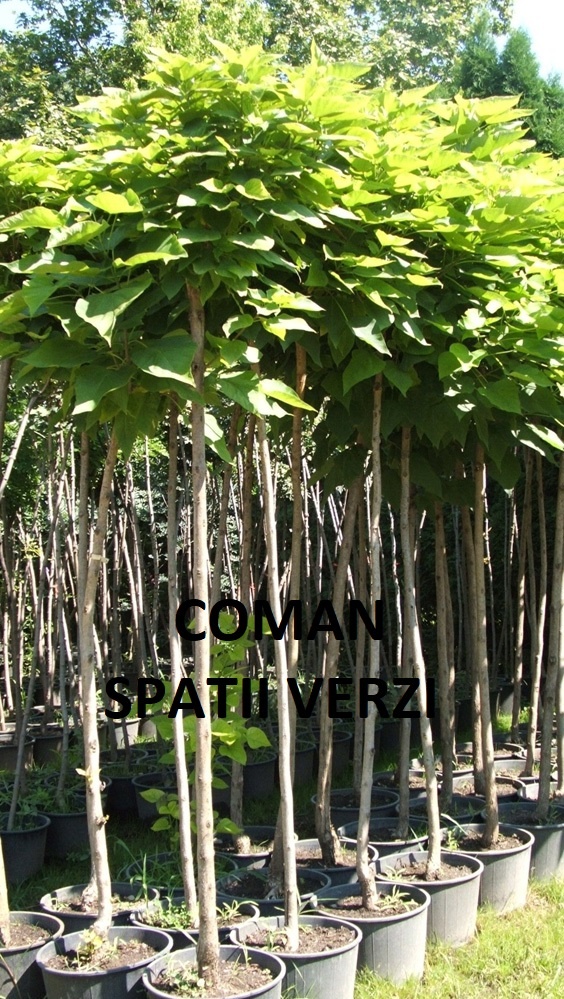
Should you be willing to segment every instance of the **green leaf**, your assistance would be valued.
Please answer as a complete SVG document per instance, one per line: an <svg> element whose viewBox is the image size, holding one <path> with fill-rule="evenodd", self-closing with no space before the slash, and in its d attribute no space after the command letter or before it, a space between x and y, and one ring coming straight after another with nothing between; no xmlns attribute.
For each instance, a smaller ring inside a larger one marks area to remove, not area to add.
<svg viewBox="0 0 564 999"><path fill-rule="evenodd" d="M115 291L95 294L86 299L81 298L76 302L75 311L79 317L97 329L98 333L110 344L112 334L118 316L124 312L132 302L142 295L152 282L151 276L147 274L124 285Z"/></svg>
<svg viewBox="0 0 564 999"><path fill-rule="evenodd" d="M362 381L370 378L384 369L385 361L375 352L362 349L355 349L352 353L351 358L343 374L343 391L346 395L354 386Z"/></svg>
<svg viewBox="0 0 564 999"><path fill-rule="evenodd" d="M187 333L181 333L177 331L168 334L159 341L138 341L132 345L130 352L131 360L141 370L156 377L180 382L193 386L194 382L191 371L191 365L196 350L196 346Z"/></svg>
<svg viewBox="0 0 564 999"><path fill-rule="evenodd" d="M72 415L90 412L96 409L108 394L128 385L133 371L131 364L118 369L106 368L93 364L80 367L75 383L76 404Z"/></svg>
<svg viewBox="0 0 564 999"><path fill-rule="evenodd" d="M163 790L156 788L151 788L144 791L140 792L143 798L150 803L156 804L159 801L165 796L165 792Z"/></svg>
<svg viewBox="0 0 564 999"><path fill-rule="evenodd" d="M159 229L148 234L136 243L137 252L131 256L124 259L119 256L114 262L116 266L125 267L131 267L159 260L168 261L188 256L175 234L168 234L164 236Z"/></svg>
<svg viewBox="0 0 564 999"><path fill-rule="evenodd" d="M350 326L356 338L373 347L378 353L391 356L391 353L387 345L384 337L378 328L379 324L377 319L373 319L366 323L357 323L351 322Z"/></svg>
<svg viewBox="0 0 564 999"><path fill-rule="evenodd" d="M143 207L134 191L128 189L125 194L121 194L108 191L101 191L88 196L86 199L87 203L109 214L132 213L138 213L143 211Z"/></svg>
<svg viewBox="0 0 564 999"><path fill-rule="evenodd" d="M485 387L478 390L479 394L484 397L493 408L508 412L521 414L521 407L518 388L514 382L508 378L494 382L490 382Z"/></svg>
<svg viewBox="0 0 564 999"><path fill-rule="evenodd" d="M205 437L206 441L220 458L227 463L231 464L233 460L229 452L225 442L224 435L215 417L208 408L205 412Z"/></svg>
<svg viewBox="0 0 564 999"><path fill-rule="evenodd" d="M53 367L72 368L92 362L96 356L94 352L84 345L68 339L59 337L49 337L25 356L25 363L38 368L49 368Z"/></svg>
<svg viewBox="0 0 564 999"><path fill-rule="evenodd" d="M314 411L314 407L304 402L294 390L278 379L261 379L260 384L260 388L266 395L295 408Z"/></svg>
<svg viewBox="0 0 564 999"><path fill-rule="evenodd" d="M273 200L273 197L259 178L254 178L247 181L243 184L239 184L235 185L235 190L240 194L253 200Z"/></svg>
<svg viewBox="0 0 564 999"><path fill-rule="evenodd" d="M0 221L0 232L8 232L28 229L33 228L55 229L64 224L63 218L57 213L43 206L37 206L25 210Z"/></svg>
<svg viewBox="0 0 564 999"><path fill-rule="evenodd" d="M393 385L405 396L410 388L415 384L415 380L413 374L402 370L396 367L393 363L388 362L384 370L385 378Z"/></svg>
<svg viewBox="0 0 564 999"><path fill-rule="evenodd" d="M166 831L171 828L171 824L170 820L166 816L162 816L155 820L155 822L151 826L152 831Z"/></svg>
<svg viewBox="0 0 564 999"><path fill-rule="evenodd" d="M265 747L269 747L271 744L265 732L256 726L249 726L245 731L248 745L250 749L255 749Z"/></svg>

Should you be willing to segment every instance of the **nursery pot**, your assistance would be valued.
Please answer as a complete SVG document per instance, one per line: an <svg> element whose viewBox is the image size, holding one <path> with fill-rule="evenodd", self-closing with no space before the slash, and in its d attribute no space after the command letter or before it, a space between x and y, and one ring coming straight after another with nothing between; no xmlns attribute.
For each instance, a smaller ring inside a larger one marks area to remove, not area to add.
<svg viewBox="0 0 564 999"><path fill-rule="evenodd" d="M376 914L364 917L356 914L354 909L344 918L358 927L362 934L359 950L358 968L366 967L378 975L399 985L409 978L421 979L424 969L428 915L431 899L429 894L421 888L411 884L401 886L401 893L410 900L417 903L417 907L398 914ZM340 907L343 900L352 897L361 900L362 892L359 883L351 885L340 885L325 890L318 903L331 914L331 906ZM376 886L379 894L389 896L399 888L395 883L379 881Z"/></svg>
<svg viewBox="0 0 564 999"><path fill-rule="evenodd" d="M551 815L548 823L538 824L535 820L535 815L537 803L533 801L520 801L516 803L499 804L499 810L500 820L531 832L535 839L532 847L530 875L538 879L545 879L556 875L560 877L564 876L564 806L551 806Z"/></svg>
<svg viewBox="0 0 564 999"><path fill-rule="evenodd" d="M0 995L5 999L42 999L44 992L42 976L39 968L36 964L36 956L47 941L42 939L41 942L0 948ZM63 931L63 922L54 916L36 912L12 911L10 915L10 924L22 924L39 927L47 931L51 940L60 937Z"/></svg>
<svg viewBox="0 0 564 999"><path fill-rule="evenodd" d="M331 821L335 828L353 821L358 821L359 805L352 805L348 803L354 792L352 788L332 790L330 798L331 804ZM399 801L399 795L392 791L374 786L371 793L371 808L370 813L371 817L385 817L394 814L395 807ZM317 803L317 794L310 799L315 807Z"/></svg>
<svg viewBox="0 0 564 999"><path fill-rule="evenodd" d="M172 950L177 951L190 946L196 946L199 934L198 928L184 928L167 926L160 926L155 922L149 923L144 920L142 912L131 913L130 920L132 925L144 927L151 926L163 930L172 938L173 944ZM220 942L229 942L229 936L232 930L248 921L258 918L260 914L258 906L251 902L243 902L238 905L238 913L247 918L239 922L235 921L229 925L220 924L218 919L218 933ZM171 898L165 898L159 901L155 910L155 919L158 919L158 913L163 910L167 912L184 904L185 896Z"/></svg>
<svg viewBox="0 0 564 999"><path fill-rule="evenodd" d="M251 754L243 769L244 791L244 798L261 799L269 796L273 791L277 766L276 752L272 751L264 751L264 758L254 762Z"/></svg>
<svg viewBox="0 0 564 999"><path fill-rule="evenodd" d="M255 845L255 850L248 853L229 852L228 845L232 845L232 837L226 833L218 836L216 841L220 850L225 851L223 855L232 857L239 869L247 867L261 861L267 862L272 852L275 833L275 826L250 826L244 825L243 834L249 837L251 844Z"/></svg>
<svg viewBox="0 0 564 999"><path fill-rule="evenodd" d="M285 973L285 967L278 955L257 949L249 948L246 953L250 960L259 967L266 969L271 972L272 978L258 989L237 994L231 993L230 999L280 999L282 992L282 984ZM156 999L171 999L171 993L161 990L154 983L162 970L166 968L175 967L181 968L188 964L196 963L196 947L192 946L158 958L151 963L143 975L143 983L147 995ZM221 945L220 950L220 961L230 962L244 959L243 953L240 947L232 945Z"/></svg>
<svg viewBox="0 0 564 999"><path fill-rule="evenodd" d="M18 744L15 740L15 732L4 732L0 734L0 770L7 770L15 773L17 764L18 748ZM34 740L27 737L24 746L24 764L26 768L32 765L33 761L33 756Z"/></svg>
<svg viewBox="0 0 564 999"><path fill-rule="evenodd" d="M355 883L358 879L356 869L356 842L352 840L341 838L340 843L341 847L346 848L350 855L349 857L350 863L346 865L328 866L324 865L321 854L315 863L316 869L326 874L330 879L331 885L342 885ZM317 837L312 839L298 840L296 844L297 864L304 864L307 858L302 855L309 853L320 853L320 845ZM368 844L368 862L374 862L378 856L378 852L373 845Z"/></svg>
<svg viewBox="0 0 564 999"><path fill-rule="evenodd" d="M71 853L84 851L88 844L88 832L87 815L85 807L77 804L77 808L84 808L75 812L63 813L47 813L50 823L47 832L45 851L45 856L61 859L65 858Z"/></svg>
<svg viewBox="0 0 564 999"><path fill-rule="evenodd" d="M217 880L217 898L218 904L236 901L252 901L258 906L261 916L274 916L284 910L284 902L282 897L267 898L259 897L259 894L268 894L268 871L247 869L227 875ZM308 901L313 895L318 893L330 885L330 878L321 871L297 866L297 874L298 886L302 903Z"/></svg>
<svg viewBox="0 0 564 999"><path fill-rule="evenodd" d="M413 863L426 863L428 856L427 851L410 851L390 855L383 859L376 861L377 880L390 880L390 876L394 874L394 882L402 884L415 884L427 891L431 898L427 931L427 939L436 938L455 946L462 945L471 939L475 933L480 881L484 867L481 861L472 856L441 850L441 860L455 867L469 867L469 873L440 881L427 881L423 879L406 879L402 881L400 875L395 876L395 872L400 868Z"/></svg>
<svg viewBox="0 0 564 999"><path fill-rule="evenodd" d="M344 920L331 918L327 915L299 916L299 927L316 927L326 929L333 927L346 927L354 933L352 939L338 949L312 953L295 953L279 952L279 956L285 966L286 974L283 985L283 990L299 997L306 996L310 999L327 999L327 996L334 996L340 999L353 999L359 946L363 936L357 926ZM284 927L284 916L274 916L269 918L251 922L232 931L231 938L233 942L245 944L246 940L260 929L279 929Z"/></svg>
<svg viewBox="0 0 564 999"><path fill-rule="evenodd" d="M158 854L148 855L129 864L118 873L118 878L131 884L132 879L145 880L152 885L163 873L163 868L169 868L171 873L167 882L155 885L161 895L174 894L183 894L183 892L179 853L163 852ZM236 859L232 856L215 851L215 863L216 875L237 870L238 866Z"/></svg>
<svg viewBox="0 0 564 999"><path fill-rule="evenodd" d="M4 827L7 823L8 814L3 812L0 818L0 838L2 845L7 881L11 884L18 884L28 879L40 870L44 862L50 819L45 815L27 815L23 817L27 827L8 831Z"/></svg>
<svg viewBox="0 0 564 999"><path fill-rule="evenodd" d="M47 726L46 732L42 732L34 728L30 730L30 736L32 733L34 742L33 747L33 761L38 766L58 764L63 743L63 728L59 726Z"/></svg>
<svg viewBox="0 0 564 999"><path fill-rule="evenodd" d="M406 840L401 840L397 838L390 838L390 834L394 834L397 819L391 818L371 818L369 825L369 843L376 848L379 858L408 849L425 849L428 838L426 829L421 826L421 831L418 835L417 822L412 823L415 828L410 827L410 831L414 834ZM358 835L358 822L353 822L341 827L337 830L339 836L349 839L356 840Z"/></svg>
<svg viewBox="0 0 564 999"><path fill-rule="evenodd" d="M74 952L81 942L82 932L74 933L62 936L42 947L37 956L37 963L41 970L47 999L132 999L145 996L141 979L145 970L156 957L168 953L172 945L172 940L166 933L155 929L142 929L138 927L111 927L108 936L110 943L118 939L131 943L142 942L155 949L155 954L137 963L106 971L90 971L74 969L61 969L50 967L50 963L57 953L64 955Z"/></svg>
<svg viewBox="0 0 564 999"><path fill-rule="evenodd" d="M40 900L40 906L43 911L53 915L57 915L64 925L64 933L68 934L82 931L92 925L96 921L98 914L97 910L90 913L74 911L70 908L73 900L79 899L87 885L80 884L56 889L42 896ZM136 888L129 883L123 882L112 882L111 887L112 896L117 896L125 900L136 898ZM118 906L112 917L112 926L128 925L130 921L131 907L125 907L120 910ZM158 899L159 893L155 888L147 888L148 904ZM136 914L147 905L144 898L139 900L139 907L135 910Z"/></svg>
<svg viewBox="0 0 564 999"><path fill-rule="evenodd" d="M521 841L521 845L510 848L498 848L491 850L473 850L461 844L457 846L457 852L480 858L484 866L480 887L479 904L490 904L496 911L506 913L525 906L527 898L527 890L534 836L530 831L501 823L499 829L501 834L517 836ZM485 824L474 823L464 825L464 831L483 833L485 829Z"/></svg>

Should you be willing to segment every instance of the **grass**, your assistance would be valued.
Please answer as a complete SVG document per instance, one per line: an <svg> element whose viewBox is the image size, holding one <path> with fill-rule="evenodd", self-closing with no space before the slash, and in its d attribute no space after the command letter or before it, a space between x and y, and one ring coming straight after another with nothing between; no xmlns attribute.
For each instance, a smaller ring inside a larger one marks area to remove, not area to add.
<svg viewBox="0 0 564 999"><path fill-rule="evenodd" d="M554 879L547 882L530 882L527 906L503 917L488 907L479 910L477 937L470 943L457 949L438 943L428 945L425 975L421 982L410 981L401 986L396 986L365 970L358 973L354 999L429 999L526 999L532 995L541 999L562 999L564 992L564 879Z"/></svg>

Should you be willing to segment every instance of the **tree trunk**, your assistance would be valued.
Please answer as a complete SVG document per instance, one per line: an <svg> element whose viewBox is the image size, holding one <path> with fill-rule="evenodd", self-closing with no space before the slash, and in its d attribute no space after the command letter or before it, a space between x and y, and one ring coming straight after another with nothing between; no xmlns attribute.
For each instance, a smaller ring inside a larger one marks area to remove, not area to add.
<svg viewBox="0 0 564 999"><path fill-rule="evenodd" d="M376 713L376 705L369 701L368 714L364 724L359 816L357 835L356 868L359 882L361 887L363 904L368 910L376 909L377 895L373 868L369 865L368 849L374 758L374 740ZM371 607L381 596L380 534L379 530L382 500L381 450L382 375L378 374L375 379L374 390L372 440L372 496L370 529ZM380 673L380 641L372 641L370 647L369 678L378 678ZM360 558L364 560L364 553L361 547ZM364 509L360 511L364 520Z"/></svg>
<svg viewBox="0 0 564 999"><path fill-rule="evenodd" d="M559 669L560 649L560 636L562 609L564 598L564 451L560 455L557 501L556 504L552 584L550 606L548 649L548 661L544 686L539 796L536 814L539 820L546 821L550 801L551 757L552 729L554 717Z"/></svg>
<svg viewBox="0 0 564 999"><path fill-rule="evenodd" d="M499 823L494 761L493 735L490 708L487 645L487 621L484 564L484 500L486 485L486 473L484 461L484 450L482 444L476 444L474 471L475 477L474 531L476 586L476 653L481 705L481 730L485 785L486 813L485 830L483 835L484 845L489 847L496 843L499 835Z"/></svg>
<svg viewBox="0 0 564 999"><path fill-rule="evenodd" d="M455 753L455 705L454 686L455 682L454 661L449 643L449 626L448 601L449 585L443 510L442 503L436 501L435 506L435 558L437 637L438 674L439 696L441 753L443 777L441 795L441 808L444 813L450 808L452 794L453 768Z"/></svg>
<svg viewBox="0 0 564 999"><path fill-rule="evenodd" d="M167 499L167 556L168 572L169 640L172 690L177 690L183 675L181 639L176 626L176 612L179 604L177 570L178 524L176 499L178 475L178 415L177 402L174 396L170 403L169 424L169 457ZM183 712L177 713L173 719L173 734L175 765L177 778L179 817L179 839L180 861L186 906L196 919L198 912L191 833L190 799L183 725Z"/></svg>
<svg viewBox="0 0 564 999"><path fill-rule="evenodd" d="M87 435L83 433L81 441L80 507L79 518L79 649L82 695L82 715L86 784L86 801L89 839L98 904L98 917L94 926L96 932L105 937L112 920L111 885L105 830L106 817L103 811L100 782L95 667L94 614L100 567L103 556L109 507L111 502L111 486L118 448L116 434L112 431L105 462L98 506L98 515L94 531L91 552L88 556L89 527L88 516L88 480L89 448Z"/></svg>
<svg viewBox="0 0 564 999"><path fill-rule="evenodd" d="M539 709L540 684L544 646L544 635L547 595L548 567L546 519L543 484L543 468L541 455L536 454L538 528L539 534L539 579L537 596L535 580L535 564L532 532L529 533L528 546L531 617L531 695L530 714L527 735L527 757L524 773L530 777L533 773Z"/></svg>
<svg viewBox="0 0 564 999"><path fill-rule="evenodd" d="M289 951L297 951L299 944L298 913L298 897L294 832L294 816L291 762L289 702L287 678L288 673L286 649L283 641L276 641L274 645L277 685L279 736L279 760L280 802L284 861L283 866L284 881L283 886L285 926ZM275 619L279 621L282 615L281 609L275 510L270 454L264 419L258 418L257 425L261 471L261 481L264 509L264 529L268 561L267 570L269 600Z"/></svg>
<svg viewBox="0 0 564 999"><path fill-rule="evenodd" d="M332 772L332 753L333 719L329 716L328 703L328 679L336 677L340 644L339 640L331 630L328 638L321 705L319 763L315 812L316 834L320 843L324 865L333 866L337 863L340 852L338 838L331 822L330 809L331 778ZM348 568L354 536L356 514L363 492L363 476L358 476L349 489L347 499L343 530L343 537L338 556L332 604L337 620L341 619L343 610Z"/></svg>
<svg viewBox="0 0 564 999"><path fill-rule="evenodd" d="M210 707L210 689L207 682L210 675L210 641L206 608L195 607L196 631L204 633L204 637L195 644L195 682L204 717L196 718L196 812L198 863L199 935L197 950L198 975L211 985L216 986L219 972L219 944L217 920L214 856L214 825L212 795L212 737ZM205 406L198 402L192 402L192 467L194 552L193 567L195 596L207 606L209 590L208 538L207 531L207 495L205 437ZM196 391L203 397L205 364L204 359L205 326L204 311L197 289L188 286L190 330L196 346L192 367Z"/></svg>
<svg viewBox="0 0 564 999"><path fill-rule="evenodd" d="M405 631L408 637L409 648L404 658L412 666L408 672L419 679L418 700L423 761L426 781L429 834L427 868L427 879L433 879L440 868L441 845L440 838L440 819L438 799L438 790L434 759L431 723L427 715L426 676L419 623L417 615L415 585L415 571L411 525L411 493L410 470L411 430L408 426L402 429L401 460L401 510L400 514L402 557L405 599Z"/></svg>
<svg viewBox="0 0 564 999"><path fill-rule="evenodd" d="M519 734L518 728L521 702L521 688L523 673L523 652L526 610L526 576L528 541L531 532L532 518L532 479L533 467L531 450L527 448L525 452L525 485L521 523L521 528L519 534L519 550L517 584L517 618L516 622L513 679L513 696L511 737L514 742L518 742Z"/></svg>

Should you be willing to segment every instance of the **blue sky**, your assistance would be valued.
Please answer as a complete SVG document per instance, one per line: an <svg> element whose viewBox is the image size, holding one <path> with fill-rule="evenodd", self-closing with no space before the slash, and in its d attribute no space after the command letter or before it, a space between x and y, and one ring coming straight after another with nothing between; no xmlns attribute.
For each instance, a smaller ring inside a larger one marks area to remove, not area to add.
<svg viewBox="0 0 564 999"><path fill-rule="evenodd" d="M564 78L564 0L514 0L514 13L513 26L526 28L531 38L533 49L540 63L542 75L545 76L552 72L560 73ZM0 5L0 27L9 29L14 27L17 13L25 7L25 0L1 0Z"/></svg>

